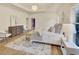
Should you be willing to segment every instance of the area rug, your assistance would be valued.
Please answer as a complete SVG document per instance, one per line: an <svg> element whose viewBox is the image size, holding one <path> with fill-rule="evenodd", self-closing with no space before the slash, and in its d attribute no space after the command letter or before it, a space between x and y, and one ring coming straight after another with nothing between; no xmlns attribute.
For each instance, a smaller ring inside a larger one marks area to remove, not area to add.
<svg viewBox="0 0 79 59"><path fill-rule="evenodd" d="M27 53L28 52L34 55L50 55L51 53L51 46L49 45L38 43L34 43L30 41L26 40L25 36L23 36L5 45L7 47L18 50L22 51Z"/></svg>

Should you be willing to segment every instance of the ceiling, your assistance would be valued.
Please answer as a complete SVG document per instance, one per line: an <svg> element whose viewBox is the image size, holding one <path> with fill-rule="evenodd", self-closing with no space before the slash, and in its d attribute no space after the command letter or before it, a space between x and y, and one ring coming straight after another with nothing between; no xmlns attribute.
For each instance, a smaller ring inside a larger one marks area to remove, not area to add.
<svg viewBox="0 0 79 59"><path fill-rule="evenodd" d="M66 4L58 3L16 3L12 4L20 8L26 10L24 11L33 12L43 12L52 11L56 11L60 9L61 9L62 6L67 5L72 5L72 2L71 4L67 4L66 2ZM37 11L33 11L32 9L32 5L34 5L38 6L38 10Z"/></svg>

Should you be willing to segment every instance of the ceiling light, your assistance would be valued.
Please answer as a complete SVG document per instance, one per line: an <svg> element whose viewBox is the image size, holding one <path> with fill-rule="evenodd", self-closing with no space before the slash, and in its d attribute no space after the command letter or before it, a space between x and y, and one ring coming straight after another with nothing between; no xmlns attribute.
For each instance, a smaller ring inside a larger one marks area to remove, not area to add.
<svg viewBox="0 0 79 59"><path fill-rule="evenodd" d="M32 5L32 9L33 11L37 11L38 7L37 5Z"/></svg>

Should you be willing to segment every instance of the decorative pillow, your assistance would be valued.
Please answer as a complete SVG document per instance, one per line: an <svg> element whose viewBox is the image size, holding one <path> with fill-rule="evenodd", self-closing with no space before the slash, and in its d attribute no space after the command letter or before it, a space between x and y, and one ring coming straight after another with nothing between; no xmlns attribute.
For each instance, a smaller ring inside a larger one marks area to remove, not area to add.
<svg viewBox="0 0 79 59"><path fill-rule="evenodd" d="M48 30L49 32L53 32L54 30L55 29L51 26Z"/></svg>
<svg viewBox="0 0 79 59"><path fill-rule="evenodd" d="M62 24L55 24L54 28L55 26L55 33L60 33L62 28Z"/></svg>

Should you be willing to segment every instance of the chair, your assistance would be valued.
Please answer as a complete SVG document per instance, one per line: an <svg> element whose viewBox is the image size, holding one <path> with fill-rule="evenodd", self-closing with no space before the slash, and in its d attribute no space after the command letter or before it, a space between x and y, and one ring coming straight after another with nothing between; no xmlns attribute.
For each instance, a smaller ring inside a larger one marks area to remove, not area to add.
<svg viewBox="0 0 79 59"><path fill-rule="evenodd" d="M4 41L4 40L12 34L8 33L7 33L3 31L0 31L0 42Z"/></svg>

